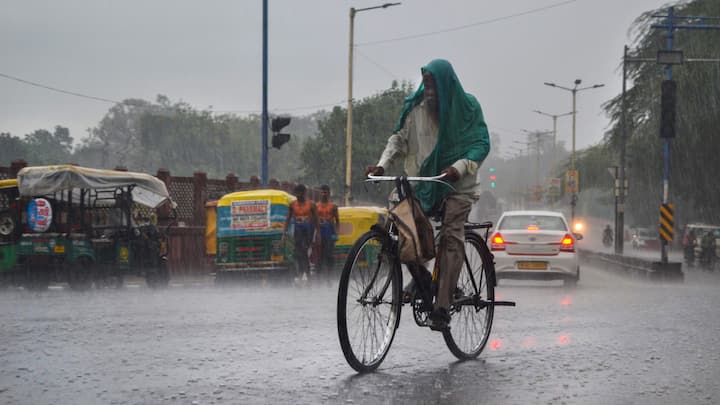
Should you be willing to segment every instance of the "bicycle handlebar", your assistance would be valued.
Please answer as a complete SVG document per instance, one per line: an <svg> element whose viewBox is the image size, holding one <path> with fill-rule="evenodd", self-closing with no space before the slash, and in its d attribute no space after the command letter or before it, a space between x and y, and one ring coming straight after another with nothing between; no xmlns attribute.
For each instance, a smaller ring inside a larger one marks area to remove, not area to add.
<svg viewBox="0 0 720 405"><path fill-rule="evenodd" d="M444 185L455 191L457 190L453 185L443 180L447 175L445 173L435 176L428 176L424 177L416 176L408 176L405 178L409 181L426 182L436 182ZM394 181L401 176L379 176L368 174L366 182L387 181Z"/></svg>

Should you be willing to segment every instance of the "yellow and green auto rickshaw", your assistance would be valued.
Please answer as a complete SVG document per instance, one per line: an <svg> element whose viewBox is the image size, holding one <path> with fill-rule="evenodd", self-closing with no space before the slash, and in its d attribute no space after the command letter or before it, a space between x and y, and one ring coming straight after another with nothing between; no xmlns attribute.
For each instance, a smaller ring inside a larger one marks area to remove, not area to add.
<svg viewBox="0 0 720 405"><path fill-rule="evenodd" d="M356 207L341 207L338 209L339 213L340 224L338 232L338 239L335 246L335 267L341 271L346 258L352 246L361 235L370 230L372 225L377 224L384 225L387 219L388 210L382 207L366 206L360 206Z"/></svg>
<svg viewBox="0 0 720 405"><path fill-rule="evenodd" d="M21 232L20 222L20 216L18 206L18 183L17 179L8 179L4 180L0 180L0 284L13 283L16 261L16 251Z"/></svg>
<svg viewBox="0 0 720 405"><path fill-rule="evenodd" d="M206 210L205 246L207 248L205 249L206 257L211 258L214 262L217 251L217 239L216 235L217 225L217 209L218 201L216 200L206 202L205 206Z"/></svg>
<svg viewBox="0 0 720 405"><path fill-rule="evenodd" d="M290 203L296 198L285 191L270 189L235 192L226 195L217 200L216 215L216 258L215 262L216 282L220 282L239 275L274 275L287 274L294 264L292 250L293 242L290 237L284 243L281 238Z"/></svg>

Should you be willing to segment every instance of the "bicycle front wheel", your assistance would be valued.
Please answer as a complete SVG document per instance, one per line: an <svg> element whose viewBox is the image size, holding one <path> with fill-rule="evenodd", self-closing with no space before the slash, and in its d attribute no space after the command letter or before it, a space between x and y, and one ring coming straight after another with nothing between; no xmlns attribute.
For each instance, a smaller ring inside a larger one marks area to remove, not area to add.
<svg viewBox="0 0 720 405"><path fill-rule="evenodd" d="M467 233L465 237L465 262L460 272L454 296L454 302L451 306L450 311L452 318L449 329L443 330L443 337L450 351L459 359L463 360L477 357L483 350L489 338L494 314L494 306L487 303L494 301L494 264L491 253L482 238L472 233Z"/></svg>
<svg viewBox="0 0 720 405"><path fill-rule="evenodd" d="M337 306L337 322L339 339L344 356L351 367L360 372L367 372L375 370L385 358L390 347L400 320L402 281L402 276L399 263L389 253L391 242L387 235L371 230L360 237L355 243L349 253L340 279Z"/></svg>

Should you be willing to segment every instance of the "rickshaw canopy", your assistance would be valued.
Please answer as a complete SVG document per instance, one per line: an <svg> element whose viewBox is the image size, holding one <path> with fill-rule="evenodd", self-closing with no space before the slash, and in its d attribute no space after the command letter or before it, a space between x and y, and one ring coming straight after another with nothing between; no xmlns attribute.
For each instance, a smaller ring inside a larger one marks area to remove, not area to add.
<svg viewBox="0 0 720 405"><path fill-rule="evenodd" d="M279 204L288 205L295 200L294 196L284 191L272 189L262 189L258 190L239 191L227 194L223 196L218 200L217 205L218 207L231 206L233 201L261 200L259 199L269 200L271 204Z"/></svg>
<svg viewBox="0 0 720 405"><path fill-rule="evenodd" d="M259 189L261 190L240 191L225 195L218 200L217 207L217 226L216 233L218 237L245 235L274 234L282 232L290 203L295 200L294 196L284 191L272 189Z"/></svg>
<svg viewBox="0 0 720 405"><path fill-rule="evenodd" d="M20 170L17 176L19 192L21 196L39 196L51 194L57 192L71 190L75 193L82 189L109 189L128 186L133 186L132 191L133 201L151 208L155 208L168 201L175 207L176 205L172 200L164 183L156 177L143 173L89 168L72 165L54 165L52 166L36 166L26 167Z"/></svg>

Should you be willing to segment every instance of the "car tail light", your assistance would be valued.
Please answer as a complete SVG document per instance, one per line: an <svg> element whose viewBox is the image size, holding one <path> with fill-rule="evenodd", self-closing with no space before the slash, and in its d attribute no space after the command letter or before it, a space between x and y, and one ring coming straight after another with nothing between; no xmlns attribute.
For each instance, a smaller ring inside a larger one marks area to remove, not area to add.
<svg viewBox="0 0 720 405"><path fill-rule="evenodd" d="M575 251L574 246L574 241L573 237L569 234L566 234L563 238L560 243L560 251L567 252L573 252Z"/></svg>
<svg viewBox="0 0 720 405"><path fill-rule="evenodd" d="M500 233L496 233L492 236L491 243L491 250L494 251L500 251L505 250L505 242L501 234Z"/></svg>

